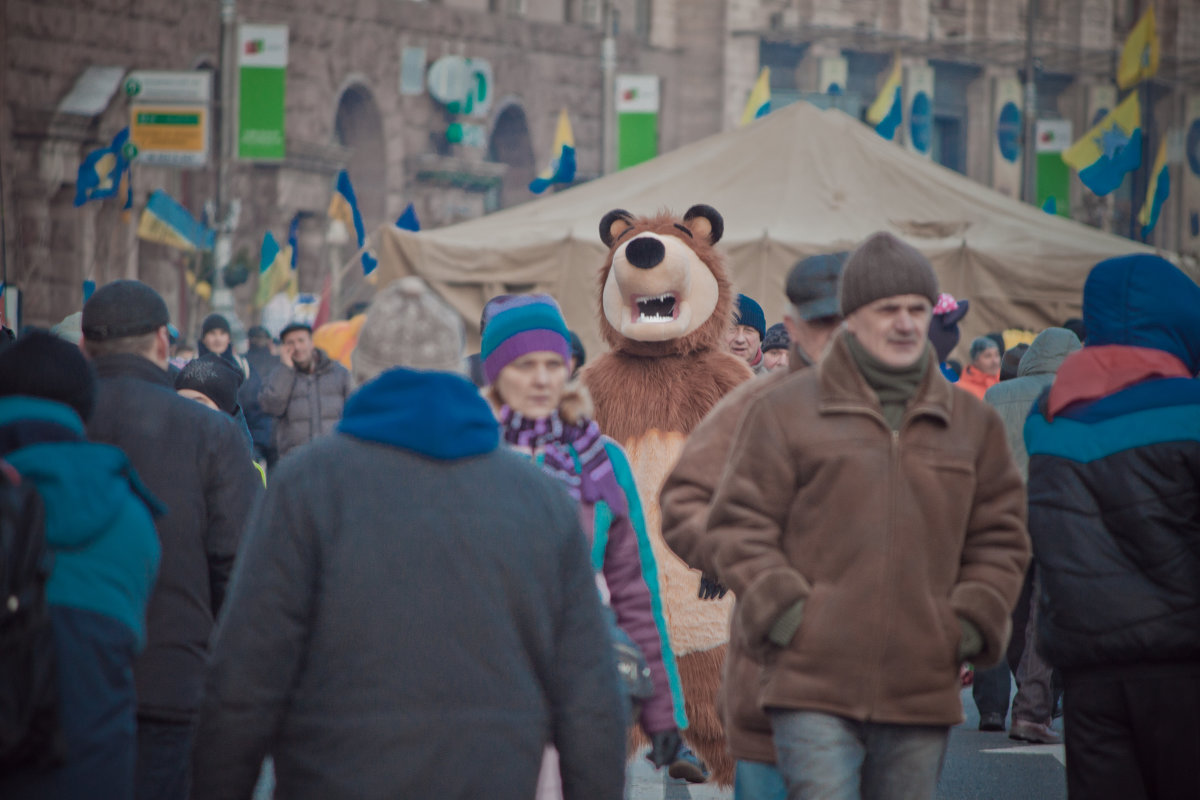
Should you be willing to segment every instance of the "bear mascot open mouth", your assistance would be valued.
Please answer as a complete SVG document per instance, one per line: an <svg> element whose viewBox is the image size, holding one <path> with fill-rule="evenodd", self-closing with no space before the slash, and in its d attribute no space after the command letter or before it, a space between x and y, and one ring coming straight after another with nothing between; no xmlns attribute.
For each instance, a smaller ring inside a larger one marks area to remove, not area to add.
<svg viewBox="0 0 1200 800"><path fill-rule="evenodd" d="M666 476L675 465L688 435L726 393L753 375L746 363L725 351L724 337L733 320L734 292L721 255L715 248L723 233L723 217L709 205L694 205L681 217L665 212L639 218L620 208L603 215L599 236L610 252L599 274L601 335L611 349L584 368L583 379L593 398L596 422L627 451L644 513L648 539L655 558L663 615L677 663L688 726L683 738L709 763L715 783L731 785L734 763L726 751L723 730L715 704L728 637L728 621L733 595L723 600L701 600L696 596L700 577L667 547L662 537L658 496Z"/></svg>

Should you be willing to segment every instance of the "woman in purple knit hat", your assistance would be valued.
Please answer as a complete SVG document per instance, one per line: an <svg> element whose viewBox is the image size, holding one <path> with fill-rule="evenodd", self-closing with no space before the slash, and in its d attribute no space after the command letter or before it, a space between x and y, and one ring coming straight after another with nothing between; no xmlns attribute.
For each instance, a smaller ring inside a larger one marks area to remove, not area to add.
<svg viewBox="0 0 1200 800"><path fill-rule="evenodd" d="M624 451L590 419L591 401L582 385L569 381L570 335L557 303L547 295L521 295L502 299L484 331L481 352L488 397L497 413L507 445L532 457L562 483L578 502L582 529L591 540L592 559L620 626L640 649L650 669L654 693L641 704L639 723L652 744L649 759L658 767L668 766L670 776L702 783L708 776L703 764L682 741L678 732L687 725L676 666L661 609L655 560L648 541L638 492ZM552 774L548 790L539 789L539 797L554 795Z"/></svg>

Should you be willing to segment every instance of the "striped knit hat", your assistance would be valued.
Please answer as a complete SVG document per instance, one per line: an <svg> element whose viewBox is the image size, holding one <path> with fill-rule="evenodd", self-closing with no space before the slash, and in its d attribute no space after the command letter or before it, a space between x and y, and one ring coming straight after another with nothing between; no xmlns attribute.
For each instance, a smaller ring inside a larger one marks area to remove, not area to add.
<svg viewBox="0 0 1200 800"><path fill-rule="evenodd" d="M565 362L569 362L571 353L568 329L556 301L547 294L509 296L499 302L488 322L482 338L481 356L487 381L491 384L506 365L526 354L539 351L549 351L561 354Z"/></svg>

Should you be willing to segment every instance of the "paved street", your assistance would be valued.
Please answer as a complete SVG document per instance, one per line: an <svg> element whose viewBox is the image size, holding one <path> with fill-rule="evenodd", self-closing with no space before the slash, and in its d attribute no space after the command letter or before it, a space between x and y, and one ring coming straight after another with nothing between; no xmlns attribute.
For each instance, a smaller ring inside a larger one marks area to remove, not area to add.
<svg viewBox="0 0 1200 800"><path fill-rule="evenodd" d="M970 690L966 689L962 694L967 721L952 731L945 765L935 800L1066 800L1063 746L1023 746L1009 739L1006 733L982 733L977 730L978 720ZM665 783L661 774L656 774L642 758L631 769L630 800L725 800L732 797L732 791L721 791L709 786L692 787L668 779ZM1055 727L1061 734L1061 720L1056 720Z"/></svg>

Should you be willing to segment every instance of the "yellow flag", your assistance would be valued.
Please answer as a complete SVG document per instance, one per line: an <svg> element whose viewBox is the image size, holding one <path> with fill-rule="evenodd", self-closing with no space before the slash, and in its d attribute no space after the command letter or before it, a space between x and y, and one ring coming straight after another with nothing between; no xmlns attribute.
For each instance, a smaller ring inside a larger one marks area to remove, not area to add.
<svg viewBox="0 0 1200 800"><path fill-rule="evenodd" d="M769 79L770 69L763 66L749 96L739 125L744 126L769 113L771 109L771 99Z"/></svg>
<svg viewBox="0 0 1200 800"><path fill-rule="evenodd" d="M1160 55L1160 43L1157 35L1155 13L1152 5L1146 11L1131 30L1123 47L1117 74L1117 83L1120 88L1125 89L1153 76L1157 73Z"/></svg>
<svg viewBox="0 0 1200 800"><path fill-rule="evenodd" d="M1158 220L1162 207L1171 191L1169 173L1167 166L1167 139L1163 135L1151 173L1150 182L1147 189L1144 203L1138 215L1138 221L1143 227L1143 237L1153 230Z"/></svg>

